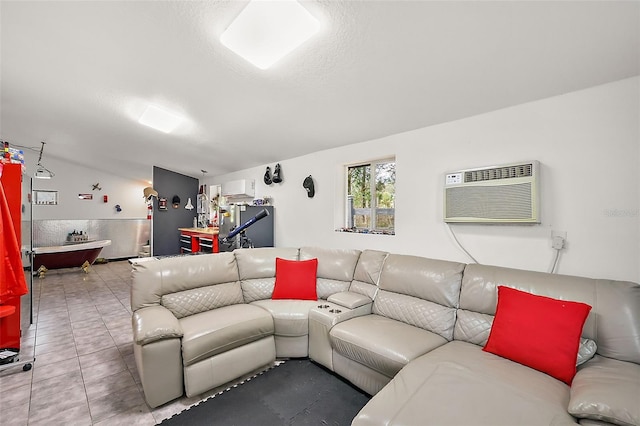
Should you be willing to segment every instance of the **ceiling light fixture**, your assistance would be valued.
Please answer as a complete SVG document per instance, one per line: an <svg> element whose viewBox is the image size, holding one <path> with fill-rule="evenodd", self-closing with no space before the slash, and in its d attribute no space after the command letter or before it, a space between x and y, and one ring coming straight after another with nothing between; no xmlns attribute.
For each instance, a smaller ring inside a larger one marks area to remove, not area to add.
<svg viewBox="0 0 640 426"><path fill-rule="evenodd" d="M277 1L261 0L251 0L219 38L222 44L257 67L265 70L313 36L320 28L320 22L295 0L281 0Z"/></svg>
<svg viewBox="0 0 640 426"><path fill-rule="evenodd" d="M41 141L41 147L37 164L37 168L35 174L34 173L34 178L43 179L51 179L55 174L43 166L41 162L42 159L45 142Z"/></svg>
<svg viewBox="0 0 640 426"><path fill-rule="evenodd" d="M176 114L165 109L152 105L148 105L144 112L138 121L141 124L148 126L165 133L169 133L176 129L184 120L183 118Z"/></svg>

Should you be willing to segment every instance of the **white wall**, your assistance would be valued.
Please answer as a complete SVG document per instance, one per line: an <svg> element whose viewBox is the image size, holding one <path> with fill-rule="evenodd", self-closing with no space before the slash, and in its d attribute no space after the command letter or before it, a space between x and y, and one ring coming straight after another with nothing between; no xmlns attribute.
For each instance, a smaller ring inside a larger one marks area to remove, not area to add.
<svg viewBox="0 0 640 426"><path fill-rule="evenodd" d="M59 205L33 205L33 219L117 219L146 218L147 211L143 196L144 187L149 186L148 182L127 179L98 170L88 168L47 156L47 152L52 149L51 145L46 145L42 162L45 167L55 173L54 179L33 179L34 189L51 190L58 190ZM29 184L27 180L34 174L39 153L25 150L25 163L27 167L27 174L23 186L25 207L29 208L26 195L29 191ZM93 200L82 200L78 199L78 194L93 194ZM101 190L93 190L91 186L96 183L100 183ZM117 212L115 208L116 203L121 206L122 212ZM103 203L103 195L108 195L108 203ZM151 169L148 174L151 180Z"/></svg>
<svg viewBox="0 0 640 426"><path fill-rule="evenodd" d="M365 248L467 262L471 261L455 244L442 220L443 176L447 171L537 159L541 162L541 186L542 224L530 226L453 225L454 230L463 244L480 263L541 271L548 271L554 252L550 246L551 230L567 232L567 244L557 269L559 273L595 277L640 281L640 78L636 77L584 90L521 105L453 122L412 131L354 145L328 150L281 162L285 182L268 186L261 181L266 165L208 179L205 183L216 184L243 178L256 179L256 197L272 196L276 210L276 246L313 246ZM333 231L343 225L344 191L343 164L384 157L395 154L397 165L396 208L396 236L390 236L341 233ZM315 180L316 196L312 199L307 197L301 181L310 173Z"/></svg>

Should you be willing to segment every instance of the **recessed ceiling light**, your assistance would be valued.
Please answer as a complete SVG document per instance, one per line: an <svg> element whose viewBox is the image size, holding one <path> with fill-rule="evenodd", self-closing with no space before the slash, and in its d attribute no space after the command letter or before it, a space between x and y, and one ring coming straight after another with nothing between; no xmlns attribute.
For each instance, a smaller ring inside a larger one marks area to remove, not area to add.
<svg viewBox="0 0 640 426"><path fill-rule="evenodd" d="M252 0L222 34L220 39L223 45L261 69L266 69L306 41L320 29L320 22L295 0L280 0L276 1L262 0Z"/></svg>
<svg viewBox="0 0 640 426"><path fill-rule="evenodd" d="M174 130L183 122L183 118L174 113L153 105L148 105L144 112L138 121L141 124L148 126L165 133L169 133Z"/></svg>

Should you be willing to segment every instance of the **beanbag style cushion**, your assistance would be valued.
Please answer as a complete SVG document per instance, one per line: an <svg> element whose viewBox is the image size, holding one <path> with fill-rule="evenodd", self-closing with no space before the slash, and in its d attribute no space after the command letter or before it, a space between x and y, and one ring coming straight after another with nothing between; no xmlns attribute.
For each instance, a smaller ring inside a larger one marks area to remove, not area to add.
<svg viewBox="0 0 640 426"><path fill-rule="evenodd" d="M318 259L312 259L300 261L296 261L276 258L276 279L272 299L287 299L310 300L317 300L316 281Z"/></svg>
<svg viewBox="0 0 640 426"><path fill-rule="evenodd" d="M499 286L496 313L487 343L483 350L511 360L545 373L570 385L576 373L576 363L582 328L592 307L584 303L561 300L532 294L504 286Z"/></svg>

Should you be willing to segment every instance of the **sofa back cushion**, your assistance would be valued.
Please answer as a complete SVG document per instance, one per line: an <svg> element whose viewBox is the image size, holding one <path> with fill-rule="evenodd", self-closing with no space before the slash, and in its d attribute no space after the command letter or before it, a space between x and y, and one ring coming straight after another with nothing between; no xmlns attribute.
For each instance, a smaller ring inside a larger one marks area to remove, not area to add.
<svg viewBox="0 0 640 426"><path fill-rule="evenodd" d="M271 299L275 282L276 268L276 264L275 260L277 257L288 260L298 260L299 249L295 248L254 248L252 249L238 249L233 252L237 262L243 297L245 303L249 303L257 300Z"/></svg>
<svg viewBox="0 0 640 426"><path fill-rule="evenodd" d="M163 295L161 299L161 304L171 311L178 319L225 306L243 303L242 293L239 281L229 283L225 283L207 286Z"/></svg>
<svg viewBox="0 0 640 426"><path fill-rule="evenodd" d="M347 249L334 249L314 247L304 247L300 249L300 260L318 259L318 264L316 285L317 295L319 299L326 299L332 294L348 290L353 278L355 268L361 253L359 250Z"/></svg>
<svg viewBox="0 0 640 426"><path fill-rule="evenodd" d="M465 267L460 299L460 307L453 338L485 346L490 331L497 303L497 285L503 285L538 295L559 299L580 302L590 305L592 309L583 328L582 336L597 341L597 353L603 356L631 362L640 363L640 337L637 332L640 322L640 285L631 282L604 280L520 270L498 267L472 264Z"/></svg>
<svg viewBox="0 0 640 426"><path fill-rule="evenodd" d="M220 253L216 254L206 254L195 256L185 256L146 261L133 265L132 275L131 306L133 312L143 307L160 305L164 295L225 283L234 283L239 286L238 268L233 253Z"/></svg>
<svg viewBox="0 0 640 426"><path fill-rule="evenodd" d="M367 296L373 300L378 289L378 284L383 265L388 254L387 252L372 250L364 250L360 255L354 273L353 279L349 291L361 294Z"/></svg>
<svg viewBox="0 0 640 426"><path fill-rule="evenodd" d="M374 300L373 313L410 324L438 334L448 340L452 340L457 308L459 303L460 288L463 270L465 265L461 263L430 259L414 256L389 254L384 262L379 283L379 290Z"/></svg>

